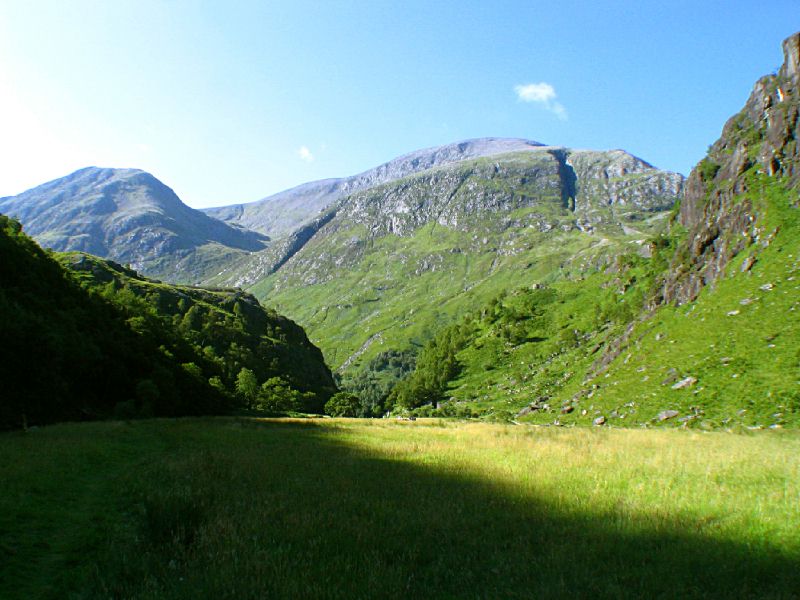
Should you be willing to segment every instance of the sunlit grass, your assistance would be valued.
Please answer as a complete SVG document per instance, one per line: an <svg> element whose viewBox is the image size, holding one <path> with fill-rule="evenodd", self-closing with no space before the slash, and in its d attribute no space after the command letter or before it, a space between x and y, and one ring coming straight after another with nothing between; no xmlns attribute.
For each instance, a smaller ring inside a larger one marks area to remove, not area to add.
<svg viewBox="0 0 800 600"><path fill-rule="evenodd" d="M794 597L800 586L800 438L793 432L763 432L747 435L666 431L563 429L440 421L188 419L58 426L0 436L0 558L0 597L241 598L280 597Z"/></svg>

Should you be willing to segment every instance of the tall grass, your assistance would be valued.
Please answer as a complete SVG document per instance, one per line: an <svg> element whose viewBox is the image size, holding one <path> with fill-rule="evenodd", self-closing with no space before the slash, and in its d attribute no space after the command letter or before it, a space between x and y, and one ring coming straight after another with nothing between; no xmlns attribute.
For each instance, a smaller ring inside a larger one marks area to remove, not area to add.
<svg viewBox="0 0 800 600"><path fill-rule="evenodd" d="M191 419L113 424L66 425L0 436L0 598L253 598L276 597L330 598L643 597L798 597L800 577L800 436L791 432L761 432L744 435L666 431L555 429L431 421L427 422Z"/></svg>

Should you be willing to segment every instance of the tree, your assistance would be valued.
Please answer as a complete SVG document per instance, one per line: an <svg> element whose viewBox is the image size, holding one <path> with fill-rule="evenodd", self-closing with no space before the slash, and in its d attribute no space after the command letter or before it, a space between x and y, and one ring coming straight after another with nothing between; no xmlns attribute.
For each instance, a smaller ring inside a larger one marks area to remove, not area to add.
<svg viewBox="0 0 800 600"><path fill-rule="evenodd" d="M358 417L361 410L361 402L358 396L354 394L346 392L338 392L332 396L330 400L325 405L324 409L326 414L335 417Z"/></svg>
<svg viewBox="0 0 800 600"><path fill-rule="evenodd" d="M280 412L299 411L303 409L302 403L303 397L300 392L292 388L286 380L280 377L272 377L263 383L258 394L257 408L271 412Z"/></svg>
<svg viewBox="0 0 800 600"><path fill-rule="evenodd" d="M236 393L244 400L246 408L253 408L259 393L259 387L257 379L253 371L243 367L238 374L236 380Z"/></svg>

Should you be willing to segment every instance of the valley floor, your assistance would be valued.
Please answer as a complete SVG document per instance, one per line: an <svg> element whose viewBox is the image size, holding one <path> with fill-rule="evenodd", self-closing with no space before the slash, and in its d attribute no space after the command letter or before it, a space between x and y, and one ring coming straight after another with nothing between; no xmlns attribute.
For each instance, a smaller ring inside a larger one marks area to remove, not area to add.
<svg viewBox="0 0 800 600"><path fill-rule="evenodd" d="M60 425L0 436L0 598L252 598L275 597L357 598L740 597L793 598L800 591L800 435L792 430L733 434L669 430L565 429L420 420L411 422L318 419L265 421L252 419L213 418Z"/></svg>

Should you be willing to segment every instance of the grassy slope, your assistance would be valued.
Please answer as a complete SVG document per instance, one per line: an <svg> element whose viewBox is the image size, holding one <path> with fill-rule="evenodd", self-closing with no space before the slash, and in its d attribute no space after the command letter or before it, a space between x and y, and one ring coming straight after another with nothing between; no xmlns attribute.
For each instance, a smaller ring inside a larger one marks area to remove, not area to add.
<svg viewBox="0 0 800 600"><path fill-rule="evenodd" d="M143 262L139 270L146 272L148 276L176 283L201 284L212 279L229 269L231 265L246 260L255 253L237 248L232 248L216 242L208 242L183 253L164 254Z"/></svg>
<svg viewBox="0 0 800 600"><path fill-rule="evenodd" d="M555 281L545 290L518 289L500 300L497 310L488 305L466 318L474 332L467 347L457 354L463 370L451 383L448 396L471 408L506 419L530 403L539 400L539 409L523 418L537 423L588 424L601 415L608 424L629 425L651 423L662 410L679 410L679 414L665 425L683 424L702 427L771 426L797 426L800 422L800 320L791 317L800 306L800 213L791 203L795 196L774 181L752 198L761 216L758 224L765 238L745 251L729 267L728 276L703 291L697 301L681 307L663 306L643 321L634 319L653 284L654 278L666 265L631 257L624 260L621 268L599 271L580 280ZM604 370L597 370L595 364L608 344L623 333L628 322L636 325L618 357ZM696 384L675 391L671 385L689 376L697 378ZM508 339L503 330L520 326L523 339ZM739 272L742 261L751 256L757 260L749 272ZM574 407L570 414L561 414L563 405ZM661 253L671 257L671 247Z"/></svg>
<svg viewBox="0 0 800 600"><path fill-rule="evenodd" d="M274 274L259 282L250 290L261 300L301 323L314 343L323 350L327 363L336 369L345 365L356 370L381 351L404 349L425 343L435 330L459 318L465 312L479 307L500 291L527 282L554 281L607 261L607 257L659 228L660 217L630 222L641 234L624 235L618 226L599 226L594 236L575 231L559 231L560 227L572 228L575 215L562 207L560 198L543 196L541 191L513 187L507 181L475 178L470 180L470 193L476 196L497 192L521 198L535 198L536 205L499 214L491 213L468 217L470 225L464 232L429 222L404 238L390 233L371 240L362 257L357 249L350 249L351 240L370 238L362 225L343 226L320 241L314 238L302 252L332 261L329 268L337 273L335 279L309 283L303 280L307 273ZM543 221L552 224L554 229L543 233L531 224ZM469 162L465 169L483 165L487 158ZM512 157L517 161L534 161L533 157ZM625 178L635 182L636 174ZM419 202L426 196L422 188Z"/></svg>
<svg viewBox="0 0 800 600"><path fill-rule="evenodd" d="M728 268L728 275L711 288L706 288L695 303L679 307L664 307L651 319L640 324L631 337L633 343L610 365L609 370L587 383L600 386L591 401L595 410L625 412L624 404L633 401L642 407L637 420L651 418L660 410L677 409L685 416L693 413L691 406L701 406L704 413L696 420L711 425L771 426L800 424L800 320L795 315L800 308L800 211L793 203L797 193L787 193L776 183L751 196L761 215L758 225L765 232L761 241L739 255ZM697 377L697 384L676 391L661 383L669 376L669 369L674 369L680 377ZM747 273L740 273L741 263L750 255L757 260Z"/></svg>
<svg viewBox="0 0 800 600"><path fill-rule="evenodd" d="M788 432L743 435L617 430L561 430L479 424L340 421L261 422L224 418L53 426L27 433L0 435L0 542L0 596L11 599L71 597L196 598L317 597L321 598L508 597L796 597L800 584L800 487L800 437Z"/></svg>
<svg viewBox="0 0 800 600"><path fill-rule="evenodd" d="M564 236L555 244L558 249L537 245L523 257L499 257L492 251L473 253L451 253L448 249L458 245L457 236L445 229L426 226L409 239L386 236L374 247L371 256L355 269L348 269L334 280L316 285L282 290L274 295L264 291L270 280L260 284L252 291L303 324L313 340L323 349L328 363L337 368L357 352L372 335L380 334L364 351L362 362L387 349L399 349L424 343L435 329L455 319L466 310L477 308L500 290L512 285L522 277L534 281L558 276L558 265L591 246L596 240ZM436 269L417 274L420 264L435 253ZM405 260L398 260L398 255L404 255Z"/></svg>

